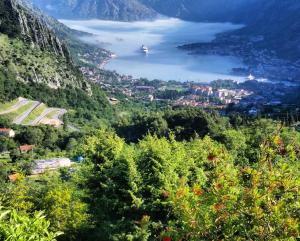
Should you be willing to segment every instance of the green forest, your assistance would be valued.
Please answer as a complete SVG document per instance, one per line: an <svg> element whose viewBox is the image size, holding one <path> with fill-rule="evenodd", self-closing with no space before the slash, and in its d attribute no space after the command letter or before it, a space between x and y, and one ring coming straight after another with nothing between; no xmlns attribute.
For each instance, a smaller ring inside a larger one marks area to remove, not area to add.
<svg viewBox="0 0 300 241"><path fill-rule="evenodd" d="M0 148L14 150L13 158L9 161L1 161L1 182L0 195L1 209L0 234L1 240L196 240L297 240L299 233L300 202L299 198L300 166L300 133L278 122L264 119L246 120L239 118L224 118L215 113L207 113L200 110L183 108L154 114L140 113L106 128L96 129L78 133L49 127L36 127L20 128L18 135ZM30 159L61 154L75 158L82 155L83 160L73 165L71 169L64 168L38 176L30 176ZM18 153L15 148L22 143L35 144L38 148L31 154ZM17 173L16 182L8 181L7 176L12 172ZM3 118L0 125L6 125Z"/></svg>

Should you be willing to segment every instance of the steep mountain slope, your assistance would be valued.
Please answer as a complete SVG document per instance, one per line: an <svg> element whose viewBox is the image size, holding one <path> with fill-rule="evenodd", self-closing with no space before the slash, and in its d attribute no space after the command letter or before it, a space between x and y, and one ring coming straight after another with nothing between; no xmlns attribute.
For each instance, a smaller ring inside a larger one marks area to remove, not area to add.
<svg viewBox="0 0 300 241"><path fill-rule="evenodd" d="M182 19L194 21L224 21L226 18L226 21L235 20L237 16L238 11L249 6L258 1L258 0L201 0L144 0L139 0L144 4L167 16L177 17Z"/></svg>
<svg viewBox="0 0 300 241"><path fill-rule="evenodd" d="M70 52L72 59L76 64L82 64L82 61L77 56L82 56L87 54L93 57L97 63L101 62L105 60L110 57L111 53L108 51L97 46L93 44L89 44L79 39L81 38L79 37L88 36L91 34L71 29L54 18L46 14L35 6L34 6L30 0L18 0L22 1L22 5L29 9L34 15L36 17L46 24L49 29L54 32L57 37L63 41L67 48ZM86 64L86 61L91 62L91 58L89 59L84 59Z"/></svg>
<svg viewBox="0 0 300 241"><path fill-rule="evenodd" d="M280 57L296 60L300 58L300 19L299 15L300 9L300 1L296 0L220 0L160 0L141 0L145 5L149 6L163 14L188 20L197 21L228 21L246 24L246 27L234 33L239 36L249 38L260 35L263 37L263 40L256 43L256 47L261 48L266 48L271 50L275 50Z"/></svg>
<svg viewBox="0 0 300 241"><path fill-rule="evenodd" d="M257 43L257 47L264 48L274 49L281 57L294 60L300 60L300 19L299 15L300 9L300 1L294 0L270 0L266 1L260 1L249 7L248 14L244 14L245 21L248 25L244 28L236 33L246 36L257 35L261 35L265 38Z"/></svg>
<svg viewBox="0 0 300 241"><path fill-rule="evenodd" d="M69 118L75 121L90 118L96 122L105 115L106 116L110 115L113 111L104 92L95 84L85 79L81 72L74 64L69 54L68 47L57 36L52 29L59 32L68 39L69 29L60 24L49 28L49 23L46 19L22 4L17 0L0 0L0 102L6 102L14 99L20 96L46 103L49 107L57 107L74 110ZM61 32L59 28L64 29L65 32Z"/></svg>
<svg viewBox="0 0 300 241"><path fill-rule="evenodd" d="M80 72L75 68L71 61L68 49L56 35L50 30L45 22L34 14L28 9L15 0L2 0L0 3L0 41L1 45L0 54L0 71L5 72L16 79L23 82L42 83L47 85L52 88L63 88L71 86L88 90L90 85L84 79Z"/></svg>
<svg viewBox="0 0 300 241"><path fill-rule="evenodd" d="M141 3L137 0L75 0L71 1L49 0L32 0L33 3L38 7L49 14L57 18L89 19L94 18L114 20L131 21L143 19L152 19L156 17L157 13L152 9L147 7Z"/></svg>
<svg viewBox="0 0 300 241"><path fill-rule="evenodd" d="M68 51L58 38L47 28L45 24L42 20L37 18L33 15L24 7L20 5L17 1L13 0L2 0L0 3L0 32L6 34L10 37L20 37L33 46L39 48L43 50L50 50L56 54L64 57L68 57Z"/></svg>

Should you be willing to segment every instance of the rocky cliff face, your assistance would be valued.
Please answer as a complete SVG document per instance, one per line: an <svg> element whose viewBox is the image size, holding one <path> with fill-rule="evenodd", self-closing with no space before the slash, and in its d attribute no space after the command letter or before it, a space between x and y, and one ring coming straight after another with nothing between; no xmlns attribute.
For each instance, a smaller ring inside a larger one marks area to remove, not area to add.
<svg viewBox="0 0 300 241"><path fill-rule="evenodd" d="M0 32L6 34L10 37L19 37L21 38L32 46L38 48L42 50L49 50L58 55L69 59L69 54L67 49L65 46L47 26L45 22L31 13L30 10L23 6L16 0L1 0L0 5Z"/></svg>
<svg viewBox="0 0 300 241"><path fill-rule="evenodd" d="M90 92L90 84L86 81L81 73L74 65L71 60L69 52L66 46L49 27L42 15L35 14L31 9L21 3L17 0L0 0L0 73L11 77L16 80L28 83L42 83L54 89L61 88L80 88Z"/></svg>

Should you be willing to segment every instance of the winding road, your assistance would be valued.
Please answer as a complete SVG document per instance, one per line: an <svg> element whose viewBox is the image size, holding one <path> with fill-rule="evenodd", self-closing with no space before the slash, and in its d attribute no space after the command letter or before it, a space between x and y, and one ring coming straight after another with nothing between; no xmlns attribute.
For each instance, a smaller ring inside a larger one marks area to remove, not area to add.
<svg viewBox="0 0 300 241"><path fill-rule="evenodd" d="M32 104L32 106L23 113L17 117L15 119L13 122L15 124L21 124L34 109L38 107L41 103L42 102L37 101L33 101Z"/></svg>
<svg viewBox="0 0 300 241"><path fill-rule="evenodd" d="M51 109L43 105L46 105L38 101L33 101L20 97L15 104L8 108L5 108L5 111L0 111L0 115L10 114L11 113L16 112L22 107L26 105L28 105L28 107L24 112L20 114L14 119L13 123L19 125L24 124L24 120L26 123L26 118L28 118L32 113L34 111L38 108L43 106L44 109L41 114L34 119L29 121L26 125L34 126L38 125L45 119L57 120L60 124L63 124L63 122L60 118L68 111L66 109L56 108L51 107ZM71 129L78 130L75 127Z"/></svg>
<svg viewBox="0 0 300 241"><path fill-rule="evenodd" d="M51 119L57 119L62 124L64 123L59 119L60 117L61 116L67 112L68 111L64 109L54 108L48 108L44 110L41 115L30 123L28 124L31 125L38 125L43 119L47 117L47 115L51 113L52 112L56 111L51 117Z"/></svg>
<svg viewBox="0 0 300 241"><path fill-rule="evenodd" d="M53 111L57 110L55 109L57 108L48 108L44 110L39 117L38 117L34 120L29 123L29 125L38 125L42 119L44 119L47 115Z"/></svg>
<svg viewBox="0 0 300 241"><path fill-rule="evenodd" d="M28 103L29 103L29 100L25 99L19 99L21 100L7 110L3 111L0 112L0 116L1 115L7 114L13 112L17 110Z"/></svg>

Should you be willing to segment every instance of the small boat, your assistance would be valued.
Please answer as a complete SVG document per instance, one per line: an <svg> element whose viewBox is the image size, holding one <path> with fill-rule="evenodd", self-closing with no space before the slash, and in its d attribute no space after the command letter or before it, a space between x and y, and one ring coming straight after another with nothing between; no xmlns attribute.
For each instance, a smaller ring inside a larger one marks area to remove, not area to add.
<svg viewBox="0 0 300 241"><path fill-rule="evenodd" d="M150 51L149 50L145 45L142 45L141 50L143 52L146 54Z"/></svg>

